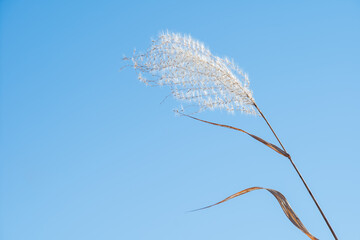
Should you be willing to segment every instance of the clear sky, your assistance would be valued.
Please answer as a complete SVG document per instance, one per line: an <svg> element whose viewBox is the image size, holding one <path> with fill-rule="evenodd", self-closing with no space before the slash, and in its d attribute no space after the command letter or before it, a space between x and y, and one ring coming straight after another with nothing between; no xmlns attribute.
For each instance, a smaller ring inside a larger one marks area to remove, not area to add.
<svg viewBox="0 0 360 240"><path fill-rule="evenodd" d="M307 181L340 239L360 239L360 192L359 126L360 118L360 5L359 1L56 1L31 1L3 0L1 4L1 77L0 240L25 240L131 239L138 240L309 239L289 222L274 197L266 191L252 192L214 208L192 213L186 212L215 202L245 188L258 186L276 189L284 194L303 223L313 235L321 239L331 239L331 234L288 160L243 134L197 122L183 117L176 117L172 111L176 104L172 99L159 104L168 93L167 89L146 87L138 81L135 72L129 68L120 71L123 56L131 56L133 49L147 49L151 39L164 30L189 34L206 44L215 55L231 57L249 75L255 99L272 124ZM262 118L218 111L201 113L198 117L239 127L274 143L274 139Z"/></svg>

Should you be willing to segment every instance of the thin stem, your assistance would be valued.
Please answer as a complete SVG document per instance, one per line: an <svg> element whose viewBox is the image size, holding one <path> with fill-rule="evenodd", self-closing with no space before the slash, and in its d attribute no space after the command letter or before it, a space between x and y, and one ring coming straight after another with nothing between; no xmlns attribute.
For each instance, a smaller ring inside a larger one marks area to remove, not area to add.
<svg viewBox="0 0 360 240"><path fill-rule="evenodd" d="M255 102L254 105L258 111L261 115L263 119L264 119L274 135L281 146L286 153L286 150L282 143L281 142L277 135L264 115L256 104Z"/></svg>
<svg viewBox="0 0 360 240"><path fill-rule="evenodd" d="M296 166L292 159L290 155L289 154L287 158L290 160L290 161L295 170L305 186L307 190L317 207L322 216L331 232L335 239L335 240L339 240L338 239L335 233L325 215L320 207L318 203L307 184ZM279 143L285 152L286 152L286 150L275 132L266 118L257 105L254 103L255 108L256 108L269 127Z"/></svg>

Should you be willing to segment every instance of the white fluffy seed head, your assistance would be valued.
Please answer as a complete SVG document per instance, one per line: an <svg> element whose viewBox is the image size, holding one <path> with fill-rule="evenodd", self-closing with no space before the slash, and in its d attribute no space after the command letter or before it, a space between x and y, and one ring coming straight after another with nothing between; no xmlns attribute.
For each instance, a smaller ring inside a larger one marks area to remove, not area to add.
<svg viewBox="0 0 360 240"><path fill-rule="evenodd" d="M248 75L238 68L233 62L226 58L223 59L213 55L204 45L188 36L172 33L162 33L152 43L151 47L144 53L140 54L135 52L132 58L133 66L138 73L138 78L143 82L150 85L169 86L174 97L189 104L194 104L198 106L198 111L202 111L208 109L224 109L230 112L239 111L249 114L257 115L254 107L255 101L249 88L249 80Z"/></svg>

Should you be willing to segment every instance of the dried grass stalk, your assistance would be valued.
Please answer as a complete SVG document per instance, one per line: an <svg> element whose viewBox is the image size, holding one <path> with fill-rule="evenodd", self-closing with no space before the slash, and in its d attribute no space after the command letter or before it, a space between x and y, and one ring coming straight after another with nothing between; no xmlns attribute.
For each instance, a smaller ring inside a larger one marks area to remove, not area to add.
<svg viewBox="0 0 360 240"><path fill-rule="evenodd" d="M239 111L247 114L258 115L264 119L279 143L281 148L241 129L227 125L214 123L183 114L183 108L178 112L199 121L214 125L228 128L243 132L282 155L288 158L307 190L313 200L335 239L338 239L335 233L303 177L265 116L255 102L252 92L249 87L249 76L236 66L233 62L226 58L220 58L214 55L201 43L188 36L168 32L160 34L158 38L152 41L151 47L143 53L139 53L135 52L131 58L123 58L132 62L131 66L137 71L139 80L148 85L163 86L167 86L171 89L171 93L175 98L188 104L192 104L198 107L197 112L209 109L224 109L230 112ZM271 192L275 196L281 196L273 193L271 189L265 189Z"/></svg>

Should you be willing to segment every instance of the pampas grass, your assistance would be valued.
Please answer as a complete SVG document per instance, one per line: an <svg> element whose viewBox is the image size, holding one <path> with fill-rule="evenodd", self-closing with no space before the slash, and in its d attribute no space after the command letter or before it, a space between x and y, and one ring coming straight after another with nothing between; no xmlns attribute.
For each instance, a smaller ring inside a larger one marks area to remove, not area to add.
<svg viewBox="0 0 360 240"><path fill-rule="evenodd" d="M145 52L139 53L135 51L132 57L123 59L130 62L132 66L138 74L138 79L147 85L160 86L165 86L169 87L171 95L176 99L183 103L176 112L184 116L206 123L239 131L248 135L267 146L289 160L306 188L334 237L337 240L337 237L335 233L311 191L294 162L265 116L255 102L252 91L250 89L250 83L248 75L241 70L231 59L214 56L203 44L189 36L173 33L166 32L159 35ZM261 116L265 121L280 145L279 147L239 128L223 124L215 123L196 118L186 113L189 106L197 106L195 113L207 110L223 109L229 112L234 112L238 111L247 114ZM252 187L239 192L215 204L209 206L204 208L211 207L253 190L262 189L267 190L275 196L286 215L293 224L302 231L310 238L314 240L317 239L309 233L291 208L286 199L281 193L275 190L259 187Z"/></svg>

